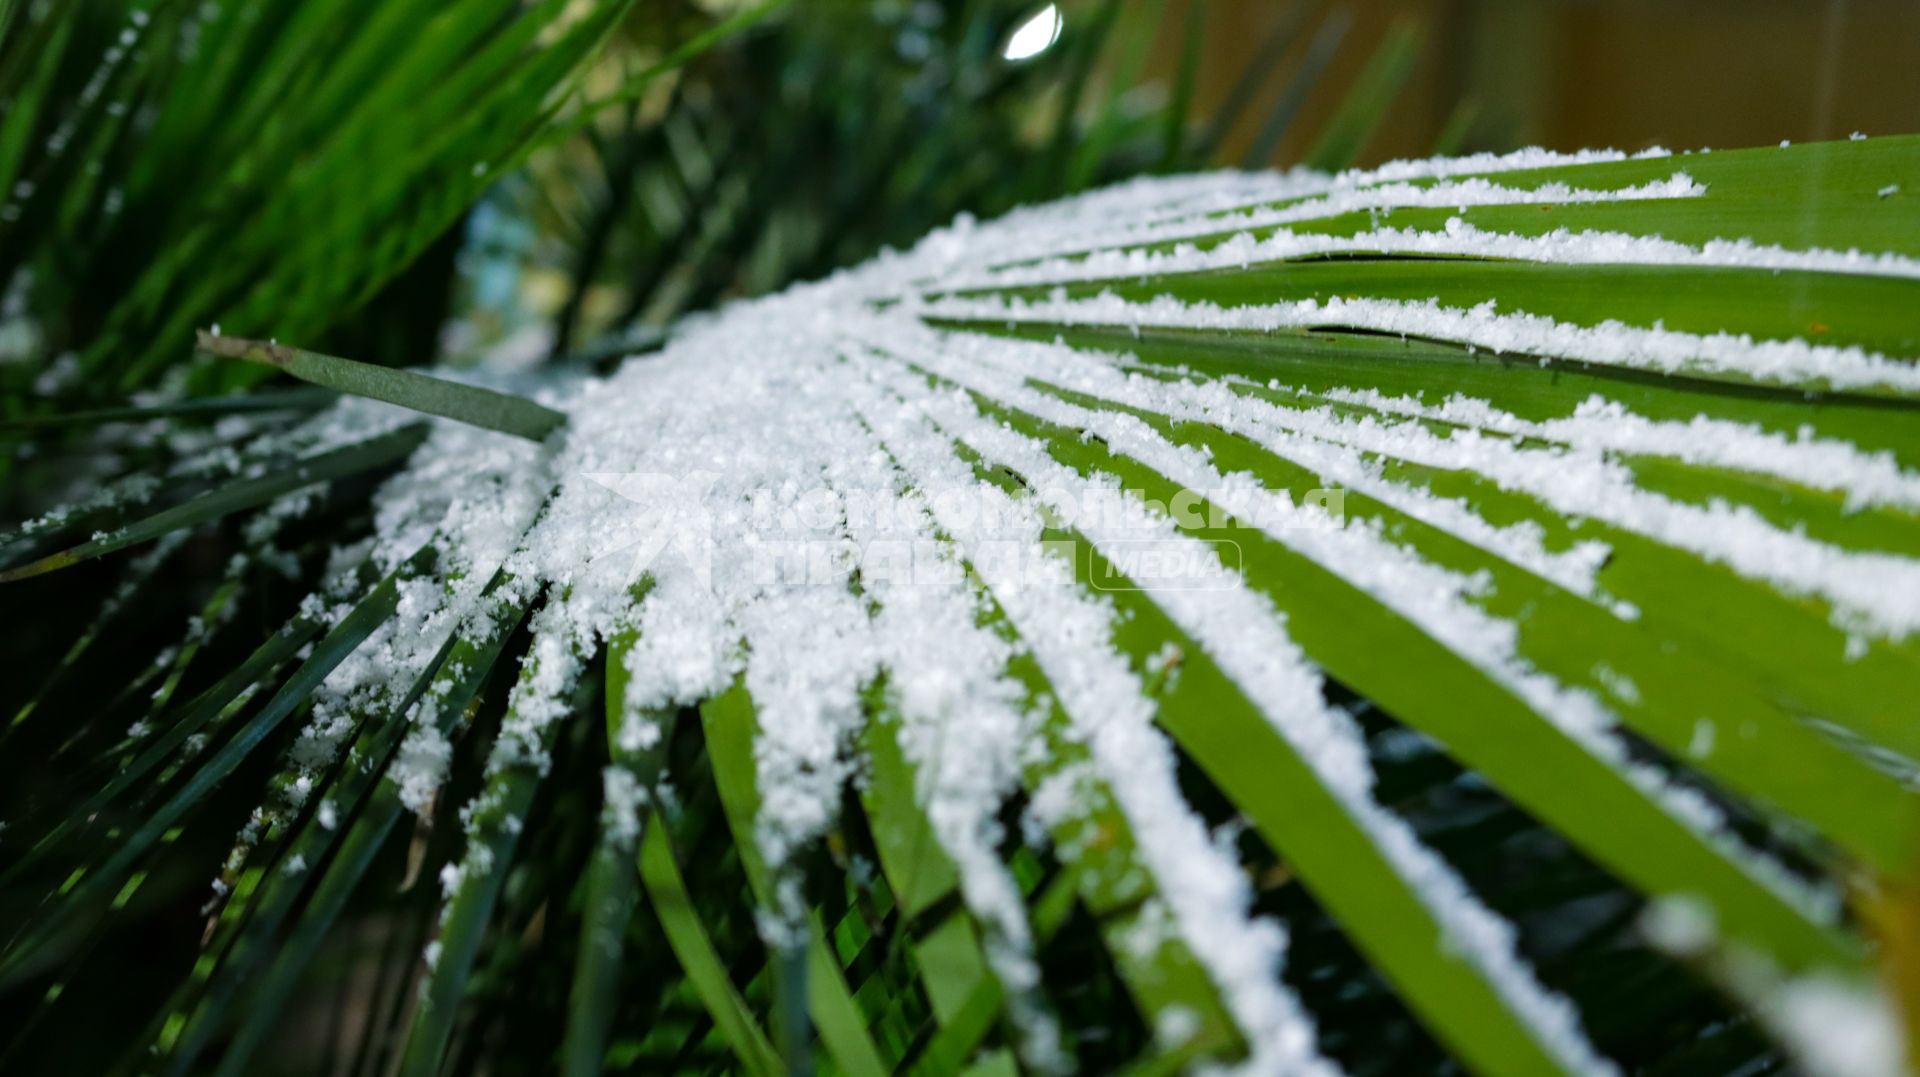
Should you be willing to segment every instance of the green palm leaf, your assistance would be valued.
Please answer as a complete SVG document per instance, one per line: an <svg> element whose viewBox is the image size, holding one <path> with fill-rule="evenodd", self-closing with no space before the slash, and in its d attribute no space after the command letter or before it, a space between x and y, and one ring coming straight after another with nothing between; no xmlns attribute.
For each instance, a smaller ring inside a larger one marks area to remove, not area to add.
<svg viewBox="0 0 1920 1077"><path fill-rule="evenodd" d="M212 335L201 347L434 417L344 444L267 443L246 478L162 485L168 508L0 575L5 583L199 529L314 487L350 503L386 473L334 585L180 706L167 706L198 651L170 667L153 740L73 730L98 765L67 799L41 806L5 878L23 912L0 960L10 981L69 980L49 971L104 909L119 908L232 793L267 785L257 828L228 849L207 947L148 1021L159 1066L246 1071L357 915L431 921L422 961L404 954L401 1072L440 1073L496 1046L565 1066L886 1072L1169 1071L1215 1062L1314 1074L1443 1054L1486 1074L1605 1073L1643 1026L1690 1007L1721 1027L1687 1049L1770 1063L1741 1020L1818 1066L1806 1018L1831 1006L1898 1049L1895 997L1874 978L1891 951L1847 905L1911 873L1920 746L1907 711L1920 682L1920 268L1908 182L1920 183L1920 137L1694 155L1467 157L1342 175L1179 176L955 226L909 251L697 321L604 378L558 371L536 402L448 378ZM606 4L545 42L519 7L472 1L441 17L391 4L324 69L304 37L348 6L298 13L283 29L224 16L207 40L258 46L250 79L217 63L173 77L248 88L243 114L298 86L317 111L240 154L231 184L296 160L310 170L259 212L324 215L353 154L408 161L388 194L484 145L490 171L523 155L572 93L571 72L624 8ZM269 267L244 241L197 229L136 283L91 360L104 364L140 325L192 325L217 308L257 325L316 280L285 320L303 334L348 287L344 247L395 230L376 262L399 264L472 193L454 184L435 202L348 221ZM1352 160L1411 59L1411 33L1379 52L1315 155ZM450 126L420 144L354 109L361 84L385 105L416 99ZM1580 977L1603 946L1628 952L1655 992ZM371 879L440 868L440 901L394 902ZM1085 182L1106 150L1076 158L1068 108L1045 167ZM72 418L76 424L246 409L215 402ZM47 736L55 709L35 699L7 735ZM513 692L493 705L483 686L522 649ZM558 1021L536 1033L511 1019L519 996ZM1110 146L1128 121L1110 100L1092 132ZM1074 46L1082 64L1110 29L1110 8ZM56 671L67 680L96 649L86 635ZM1377 1020L1417 1045L1357 1042ZM423 820L409 849L392 837L407 808ZM163 353L143 345L122 372L134 380ZM0 126L0 168L14 169L18 140ZM232 251L203 282L175 272ZM443 790L461 817L435 832Z"/></svg>

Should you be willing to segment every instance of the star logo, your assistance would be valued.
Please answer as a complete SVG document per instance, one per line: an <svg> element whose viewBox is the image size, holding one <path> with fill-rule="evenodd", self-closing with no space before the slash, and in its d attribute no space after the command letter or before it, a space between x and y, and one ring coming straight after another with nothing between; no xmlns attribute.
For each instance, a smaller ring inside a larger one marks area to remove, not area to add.
<svg viewBox="0 0 1920 1077"><path fill-rule="evenodd" d="M632 551L631 578L635 580L670 565L675 558L704 585L711 584L713 541L713 519L706 499L721 475L710 472L694 472L680 475L650 472L587 472L584 478L615 493L629 504L630 531L634 537L593 556L594 562L624 551Z"/></svg>

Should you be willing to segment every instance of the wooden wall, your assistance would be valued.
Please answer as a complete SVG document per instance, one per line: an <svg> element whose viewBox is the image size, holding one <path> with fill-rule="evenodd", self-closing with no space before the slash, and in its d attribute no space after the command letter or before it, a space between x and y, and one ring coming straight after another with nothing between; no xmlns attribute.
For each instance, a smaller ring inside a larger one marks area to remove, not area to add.
<svg viewBox="0 0 1920 1077"><path fill-rule="evenodd" d="M1427 154L1460 101L1476 101L1478 117L1468 149L1533 143L1563 150L1592 146L1731 147L1844 136L1920 132L1920 0L1337 0L1308 5L1319 11L1271 70L1258 98L1226 143L1229 161L1249 147L1269 108L1304 61L1318 13L1344 7L1353 21L1331 66L1282 142L1276 161L1295 160L1394 20L1413 18L1425 29L1422 54L1390 118L1364 155L1362 163ZM1186 6L1206 3L1207 31L1196 94L1197 115L1212 114L1274 28L1289 20L1295 6L1286 0L1169 0L1149 64L1151 78L1172 77ZM1128 0L1139 9L1128 18L1152 19L1154 3Z"/></svg>

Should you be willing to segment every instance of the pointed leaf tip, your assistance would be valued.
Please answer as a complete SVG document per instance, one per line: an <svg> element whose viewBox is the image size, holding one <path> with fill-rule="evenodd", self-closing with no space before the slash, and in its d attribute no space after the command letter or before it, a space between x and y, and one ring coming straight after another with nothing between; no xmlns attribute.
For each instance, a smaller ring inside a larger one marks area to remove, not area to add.
<svg viewBox="0 0 1920 1077"><path fill-rule="evenodd" d="M219 335L201 329L197 334L197 349L215 357L255 362L273 366L309 383L540 442L566 423L566 415L530 400L487 388L447 380L413 370L386 367L319 353L280 344Z"/></svg>

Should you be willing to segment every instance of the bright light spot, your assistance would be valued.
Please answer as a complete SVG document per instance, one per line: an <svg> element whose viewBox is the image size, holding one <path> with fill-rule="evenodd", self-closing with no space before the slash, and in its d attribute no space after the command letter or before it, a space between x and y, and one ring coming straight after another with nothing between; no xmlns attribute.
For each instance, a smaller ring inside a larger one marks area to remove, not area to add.
<svg viewBox="0 0 1920 1077"><path fill-rule="evenodd" d="M1032 58L1052 46L1059 39L1063 26L1063 21L1056 4L1050 4L1016 29L1009 38L1003 54L1006 59L1013 61L1022 61Z"/></svg>

